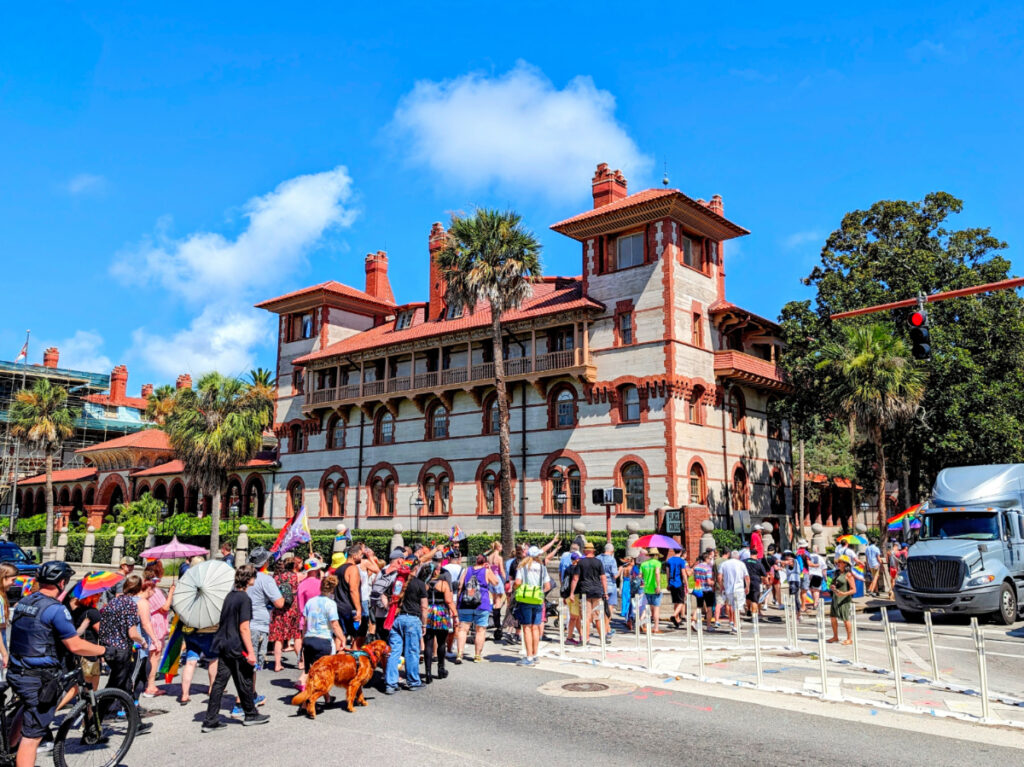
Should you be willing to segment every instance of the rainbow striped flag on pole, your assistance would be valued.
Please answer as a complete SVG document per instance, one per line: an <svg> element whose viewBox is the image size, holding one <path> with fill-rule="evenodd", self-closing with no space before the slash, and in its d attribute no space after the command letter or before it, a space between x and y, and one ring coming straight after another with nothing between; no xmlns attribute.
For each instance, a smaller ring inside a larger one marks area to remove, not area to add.
<svg viewBox="0 0 1024 767"><path fill-rule="evenodd" d="M158 669L158 673L163 675L166 683L170 683L177 674L184 641L183 625L176 614L172 621L169 634Z"/></svg>

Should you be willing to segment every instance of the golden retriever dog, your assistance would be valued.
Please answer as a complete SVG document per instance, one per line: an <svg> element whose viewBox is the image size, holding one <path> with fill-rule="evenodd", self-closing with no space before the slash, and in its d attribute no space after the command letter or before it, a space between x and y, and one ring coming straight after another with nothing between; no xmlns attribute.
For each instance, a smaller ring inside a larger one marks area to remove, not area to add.
<svg viewBox="0 0 1024 767"><path fill-rule="evenodd" d="M347 687L347 710L352 713L356 703L363 706L368 705L362 693L364 685L370 681L376 668L384 668L390 651L389 643L378 640L365 645L360 652L344 650L337 654L323 657L316 661L309 671L305 690L293 697L292 705L304 706L309 717L316 719L316 702L321 698L330 699L329 693L333 686Z"/></svg>

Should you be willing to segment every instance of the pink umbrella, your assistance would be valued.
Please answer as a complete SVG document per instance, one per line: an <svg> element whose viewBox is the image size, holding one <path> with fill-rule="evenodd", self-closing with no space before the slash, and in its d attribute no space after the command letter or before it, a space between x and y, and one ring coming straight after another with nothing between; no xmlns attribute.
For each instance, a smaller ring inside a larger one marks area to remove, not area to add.
<svg viewBox="0 0 1024 767"><path fill-rule="evenodd" d="M156 546L141 552L140 557L147 559L165 559L188 558L194 556L206 555L209 553L208 549L192 545L179 542L175 535L171 542L160 546Z"/></svg>
<svg viewBox="0 0 1024 767"><path fill-rule="evenodd" d="M682 545L677 541L664 535L656 534L650 534L639 538L633 545L639 548L648 548L671 549L679 548Z"/></svg>

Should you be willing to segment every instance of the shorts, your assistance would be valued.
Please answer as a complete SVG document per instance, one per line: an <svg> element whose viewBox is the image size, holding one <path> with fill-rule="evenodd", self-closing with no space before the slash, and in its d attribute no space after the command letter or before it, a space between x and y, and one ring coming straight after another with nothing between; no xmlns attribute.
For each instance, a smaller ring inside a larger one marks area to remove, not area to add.
<svg viewBox="0 0 1024 767"><path fill-rule="evenodd" d="M257 658L257 662L255 670L260 670L266 666L266 657L268 646L268 631L253 630L251 636L252 645Z"/></svg>
<svg viewBox="0 0 1024 767"><path fill-rule="evenodd" d="M810 589L818 589L821 587L823 579L821 575L810 575Z"/></svg>
<svg viewBox="0 0 1024 767"><path fill-rule="evenodd" d="M86 678L93 678L101 676L101 664L99 660L80 657L79 662L82 669L83 673Z"/></svg>
<svg viewBox="0 0 1024 767"><path fill-rule="evenodd" d="M43 682L40 677L19 674L12 667L8 674L8 682L11 688L15 691L25 704L23 709L22 736L28 738L41 738L48 730L55 717L56 700L48 711L38 711L38 695Z"/></svg>
<svg viewBox="0 0 1024 767"><path fill-rule="evenodd" d="M789 594L793 596L798 596L800 589L800 583L795 581L790 581L788 584L789 590Z"/></svg>
<svg viewBox="0 0 1024 767"><path fill-rule="evenodd" d="M365 617L361 620L357 629L354 624L354 612L346 614L339 614L339 621L343 634L350 638L364 638L367 634L369 622Z"/></svg>
<svg viewBox="0 0 1024 767"><path fill-rule="evenodd" d="M521 625L540 625L542 622L542 612L543 605L539 605L518 603L515 610L516 618Z"/></svg>
<svg viewBox="0 0 1024 767"><path fill-rule="evenodd" d="M752 583L750 588L747 592L746 597L748 601L756 603L760 601L761 589L760 583L754 584Z"/></svg>
<svg viewBox="0 0 1024 767"><path fill-rule="evenodd" d="M837 606L834 600L830 606L830 616L839 620L846 621L851 621L852 619L853 605L851 601Z"/></svg>
<svg viewBox="0 0 1024 767"><path fill-rule="evenodd" d="M307 636L303 638L302 647L302 651L304 666L307 672L318 659L334 654L334 643L329 639L325 639L321 637Z"/></svg>
<svg viewBox="0 0 1024 767"><path fill-rule="evenodd" d="M653 607L657 607L661 605L661 600L662 596L661 593L653 594L645 594L645 598L646 604Z"/></svg>
<svg viewBox="0 0 1024 767"><path fill-rule="evenodd" d="M216 659L217 655L212 649L213 633L193 633L185 635L185 663L196 663L203 657L212 660Z"/></svg>
<svg viewBox="0 0 1024 767"><path fill-rule="evenodd" d="M699 595L695 595L697 606L710 609L714 609L716 605L716 599L714 590L708 589Z"/></svg>
<svg viewBox="0 0 1024 767"><path fill-rule="evenodd" d="M746 592L741 588L734 591L728 596L726 603L728 605L735 610L741 610L745 605Z"/></svg>
<svg viewBox="0 0 1024 767"><path fill-rule="evenodd" d="M686 599L686 592L684 586L671 586L670 584L669 589L672 603L676 605L685 603Z"/></svg>
<svg viewBox="0 0 1024 767"><path fill-rule="evenodd" d="M483 609L460 609L458 610L460 623L467 625L473 625L478 627L487 628L490 616L490 611Z"/></svg>

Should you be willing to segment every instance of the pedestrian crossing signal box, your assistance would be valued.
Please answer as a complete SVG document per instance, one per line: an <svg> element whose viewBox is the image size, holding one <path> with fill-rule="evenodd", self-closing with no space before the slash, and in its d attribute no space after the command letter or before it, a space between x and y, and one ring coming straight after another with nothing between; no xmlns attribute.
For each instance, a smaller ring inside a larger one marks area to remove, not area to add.
<svg viewBox="0 0 1024 767"><path fill-rule="evenodd" d="M592 494L592 500L595 505L621 505L623 502L623 492L622 488L614 487L616 488L593 489Z"/></svg>

